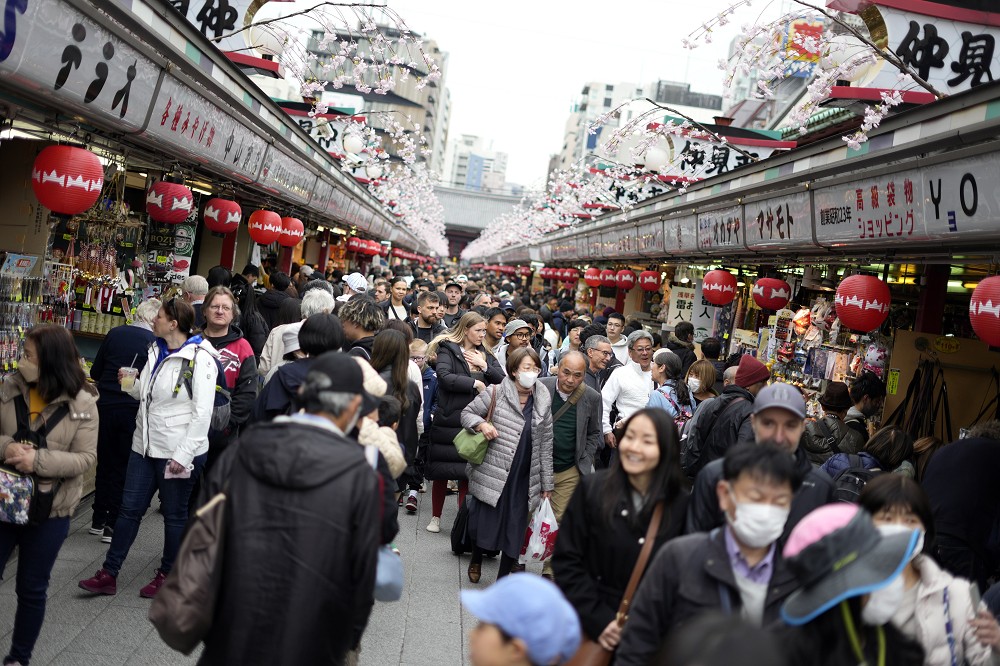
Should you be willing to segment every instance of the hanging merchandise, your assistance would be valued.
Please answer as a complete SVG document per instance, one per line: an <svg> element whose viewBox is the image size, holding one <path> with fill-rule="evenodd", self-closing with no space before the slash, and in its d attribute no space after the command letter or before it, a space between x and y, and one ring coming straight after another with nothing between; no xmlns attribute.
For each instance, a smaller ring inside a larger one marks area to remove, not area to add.
<svg viewBox="0 0 1000 666"><path fill-rule="evenodd" d="M889 288L883 281L873 276L861 275L852 275L844 279L837 288L835 300L837 315L842 324L855 331L868 332L878 329L888 316L891 299Z"/></svg>
<svg viewBox="0 0 1000 666"><path fill-rule="evenodd" d="M291 217L281 218L282 230L277 242L284 247L294 247L304 238L304 226L301 220ZM376 243L375 252L371 254L379 252L380 248Z"/></svg>
<svg viewBox="0 0 1000 666"><path fill-rule="evenodd" d="M652 292L659 291L661 283L660 277L660 273L656 271L644 271L639 274L638 282L642 290Z"/></svg>
<svg viewBox="0 0 1000 666"><path fill-rule="evenodd" d="M972 327L978 337L992 347L1000 346L1000 276L992 276L981 280L974 290L970 301L969 314Z"/></svg>
<svg viewBox="0 0 1000 666"><path fill-rule="evenodd" d="M178 224L186 220L192 211L193 199L192 191L181 183L164 180L153 184L146 193L146 211L155 222L167 224Z"/></svg>
<svg viewBox="0 0 1000 666"><path fill-rule="evenodd" d="M791 297L791 288L789 284L783 280L776 278L766 277L758 280L754 285L752 291L752 296L755 303L764 310L771 310L776 311L785 307L788 303Z"/></svg>
<svg viewBox="0 0 1000 666"><path fill-rule="evenodd" d="M242 217L242 209L236 202L227 199L213 198L206 203L203 215L206 228L213 233L224 235L235 231L238 227Z"/></svg>
<svg viewBox="0 0 1000 666"><path fill-rule="evenodd" d="M600 275L601 279L601 285L605 287L617 287L617 276L615 271L608 269L606 269L601 271Z"/></svg>
<svg viewBox="0 0 1000 666"><path fill-rule="evenodd" d="M585 271L584 278L584 282L590 287L598 287L602 285L601 270L596 267L590 267Z"/></svg>
<svg viewBox="0 0 1000 666"><path fill-rule="evenodd" d="M704 275L702 290L704 299L713 304L719 306L727 305L735 299L737 290L737 282L736 277L729 272L721 269L717 269L708 272Z"/></svg>
<svg viewBox="0 0 1000 666"><path fill-rule="evenodd" d="M618 271L616 278L616 283L619 289L626 291L630 290L635 287L636 279L636 274L630 270L625 269Z"/></svg>
<svg viewBox="0 0 1000 666"><path fill-rule="evenodd" d="M54 213L61 215L72 216L88 210L97 200L101 193L104 181L104 169L98 156L86 149L64 145L57 145L44 148L35 159L32 171L32 187L36 197L40 203Z"/></svg>
<svg viewBox="0 0 1000 666"><path fill-rule="evenodd" d="M283 232L283 227L281 218L276 212L260 209L251 214L248 223L248 232L252 240L261 245L268 245L278 240Z"/></svg>

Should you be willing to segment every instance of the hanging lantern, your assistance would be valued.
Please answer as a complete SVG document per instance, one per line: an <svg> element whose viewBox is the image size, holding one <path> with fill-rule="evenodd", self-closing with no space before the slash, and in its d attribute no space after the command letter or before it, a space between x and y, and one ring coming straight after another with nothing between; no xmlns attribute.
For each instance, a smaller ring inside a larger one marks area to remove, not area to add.
<svg viewBox="0 0 1000 666"><path fill-rule="evenodd" d="M261 245L268 245L278 240L283 232L283 226L281 218L276 212L264 210L260 209L251 214L248 223L248 231L252 240Z"/></svg>
<svg viewBox="0 0 1000 666"><path fill-rule="evenodd" d="M97 155L85 149L71 146L58 145L47 147L40 152L34 162L32 172L32 187L36 197L43 206L54 213L62 215L76 215L89 209L100 196L104 180L104 169Z"/></svg>
<svg viewBox="0 0 1000 666"><path fill-rule="evenodd" d="M291 217L281 217L282 231L278 239L279 245L286 247L293 247L299 243L304 237L304 225L301 220Z"/></svg>
<svg viewBox="0 0 1000 666"><path fill-rule="evenodd" d="M576 283L579 279L579 272L575 269L571 268L563 269L563 273L561 277L562 281L567 284L572 284Z"/></svg>
<svg viewBox="0 0 1000 666"><path fill-rule="evenodd" d="M602 284L601 275L601 270L596 267L590 267L585 271L584 278L585 283L590 287L598 287Z"/></svg>
<svg viewBox="0 0 1000 666"><path fill-rule="evenodd" d="M606 269L601 271L600 275L601 279L601 285L605 287L617 287L617 276L615 271L608 269Z"/></svg>
<svg viewBox="0 0 1000 666"><path fill-rule="evenodd" d="M758 280L754 285L752 289L752 296L756 304L763 309L768 310L779 310L785 306L789 302L791 294L791 288L789 284L783 280L776 278L765 277Z"/></svg>
<svg viewBox="0 0 1000 666"><path fill-rule="evenodd" d="M616 275L616 283L618 288L627 291L635 287L636 281L636 275L633 271L626 269L618 271Z"/></svg>
<svg viewBox="0 0 1000 666"><path fill-rule="evenodd" d="M664 167L669 161L669 155L665 150L657 146L650 146L647 150L644 157L644 164L647 172L658 171Z"/></svg>
<svg viewBox="0 0 1000 666"><path fill-rule="evenodd" d="M346 132L342 141L345 152L351 154L359 154L365 149L365 141L360 132Z"/></svg>
<svg viewBox="0 0 1000 666"><path fill-rule="evenodd" d="M192 209L193 195L190 189L182 184L168 181L159 181L150 187L146 195L146 210L153 221L166 224L179 224L187 219Z"/></svg>
<svg viewBox="0 0 1000 666"><path fill-rule="evenodd" d="M518 274L523 277L530 277L532 274L532 270L530 267L522 266L518 268Z"/></svg>
<svg viewBox="0 0 1000 666"><path fill-rule="evenodd" d="M352 236L347 240L347 250L351 252L360 252L365 245L365 241L359 238ZM398 250L398 255L405 259L409 253L402 249Z"/></svg>
<svg viewBox="0 0 1000 666"><path fill-rule="evenodd" d="M836 313L842 324L853 330L861 332L869 332L878 328L888 316L891 299L889 287L881 280L873 276L853 275L844 279L838 287L835 295ZM972 300L975 302L975 291Z"/></svg>
<svg viewBox="0 0 1000 666"><path fill-rule="evenodd" d="M661 284L661 277L660 272L648 270L640 273L638 277L638 283L641 289L645 291L654 292L659 291Z"/></svg>
<svg viewBox="0 0 1000 666"><path fill-rule="evenodd" d="M231 233L237 229L241 220L242 212L241 207L234 201L214 197L207 202L203 214L203 218L206 228L214 233L223 234Z"/></svg>
<svg viewBox="0 0 1000 666"><path fill-rule="evenodd" d="M547 280L551 278L552 269L548 267L542 267L539 272L540 277Z"/></svg>
<svg viewBox="0 0 1000 666"><path fill-rule="evenodd" d="M973 330L980 339L992 347L1000 346L1000 276L993 276L982 279L978 284L973 292L970 303L970 320Z"/></svg>
<svg viewBox="0 0 1000 666"><path fill-rule="evenodd" d="M717 306L724 306L729 304L735 299L737 288L737 280L730 272L719 269L707 272L703 279L702 290L703 298L710 303Z"/></svg>

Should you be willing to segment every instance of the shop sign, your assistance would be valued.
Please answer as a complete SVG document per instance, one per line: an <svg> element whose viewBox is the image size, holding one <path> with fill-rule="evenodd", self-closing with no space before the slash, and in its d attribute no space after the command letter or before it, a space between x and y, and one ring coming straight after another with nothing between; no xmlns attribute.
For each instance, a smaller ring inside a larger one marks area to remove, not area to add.
<svg viewBox="0 0 1000 666"><path fill-rule="evenodd" d="M645 178L640 176L630 180L622 180L609 178L610 183L607 189L610 198L622 209L633 207L646 200L675 189L656 178Z"/></svg>
<svg viewBox="0 0 1000 666"><path fill-rule="evenodd" d="M888 45L900 59L938 90L948 96L991 82L1000 75L1000 51L995 48L1000 36L1000 26L990 26L878 5L876 14L867 13L866 22L887 36ZM899 88L898 71L880 58L872 71L860 84L866 87L893 89ZM983 16L987 12L975 12Z"/></svg>
<svg viewBox="0 0 1000 666"><path fill-rule="evenodd" d="M206 37L215 41L216 46L223 51L235 51L246 52L248 45L247 37L250 32L244 31L233 34L240 28L251 23L255 14L268 0L171 0L169 4L192 24Z"/></svg>
<svg viewBox="0 0 1000 666"><path fill-rule="evenodd" d="M597 233L596 234L592 234L587 237L588 248L587 257L594 259L598 259L604 256L603 248L601 240L601 234Z"/></svg>
<svg viewBox="0 0 1000 666"><path fill-rule="evenodd" d="M958 352L961 347L960 340L954 337L941 336L934 338L933 348L940 353L951 354Z"/></svg>
<svg viewBox="0 0 1000 666"><path fill-rule="evenodd" d="M736 206L699 214L697 220L697 228L698 248L703 251L710 252L717 250L743 249L742 232L743 225L741 207Z"/></svg>
<svg viewBox="0 0 1000 666"><path fill-rule="evenodd" d="M135 131L143 127L161 68L125 42L82 14L70 4L59 0L7 0L0 40L0 77L43 95L66 115L78 114L90 119L100 119L122 132Z"/></svg>
<svg viewBox="0 0 1000 666"><path fill-rule="evenodd" d="M715 318L718 308L703 298L702 289L703 281L699 278L696 282L691 322L694 327L694 342L699 344L705 339L711 336Z"/></svg>
<svg viewBox="0 0 1000 666"><path fill-rule="evenodd" d="M683 254L692 253L698 250L697 235L697 218L693 215L669 218L664 221L664 243L667 254Z"/></svg>
<svg viewBox="0 0 1000 666"><path fill-rule="evenodd" d="M745 329L734 329L733 334L733 341L736 346L740 346L752 348L757 348L759 341L759 333L756 331Z"/></svg>
<svg viewBox="0 0 1000 666"><path fill-rule="evenodd" d="M30 274L38 260L38 256L15 254L11 253L6 256L3 264L0 268L0 273L6 276L21 277L26 277Z"/></svg>
<svg viewBox="0 0 1000 666"><path fill-rule="evenodd" d="M887 375L886 388L888 395L897 395L899 386L900 374L900 369L896 368L890 368Z"/></svg>
<svg viewBox="0 0 1000 666"><path fill-rule="evenodd" d="M693 135L670 135L665 136L670 162L660 171L669 178L700 179L727 173L742 166L767 158L775 152L775 146L740 146L746 155L734 149L732 144Z"/></svg>
<svg viewBox="0 0 1000 666"><path fill-rule="evenodd" d="M960 236L964 238L983 236L997 237L999 230L996 222L1000 214L1000 190L995 186L996 174L1000 173L1000 153L990 154L943 163L920 169L925 183L924 214L929 235L938 238Z"/></svg>
<svg viewBox="0 0 1000 666"><path fill-rule="evenodd" d="M803 244L811 242L811 208L809 195L806 191L793 194L744 204L744 230L747 248L751 250L764 250L791 247L801 248Z"/></svg>
<svg viewBox="0 0 1000 666"><path fill-rule="evenodd" d="M358 127L359 123L348 120L340 119L335 120L326 115L318 115L313 117L296 115L292 117L295 121L320 147L324 151L338 158L344 157L346 151L343 147L343 138L346 128L352 124ZM363 166L353 175L357 177L367 178Z"/></svg>
<svg viewBox="0 0 1000 666"><path fill-rule="evenodd" d="M693 316L695 305L696 289L685 287L676 287L671 290L668 314L666 323L667 327L671 329L681 322L688 322L693 323Z"/></svg>
<svg viewBox="0 0 1000 666"><path fill-rule="evenodd" d="M663 222L658 220L654 222L640 225L637 230L637 249L639 254L643 256L659 256L665 253Z"/></svg>
<svg viewBox="0 0 1000 666"><path fill-rule="evenodd" d="M335 188L332 182L326 174L325 174L316 181L309 204L310 208L324 214L328 211L331 203Z"/></svg>
<svg viewBox="0 0 1000 666"><path fill-rule="evenodd" d="M309 200L310 194L317 180L316 174L305 168L295 159L272 146L265 155L258 183L262 188L275 193L280 193L303 204Z"/></svg>
<svg viewBox="0 0 1000 666"><path fill-rule="evenodd" d="M583 259L595 257L590 252L588 237L582 235L575 239L577 247L577 257Z"/></svg>
<svg viewBox="0 0 1000 666"><path fill-rule="evenodd" d="M925 193L921 170L914 169L881 176L875 176L828 187L820 187L814 191L815 230L817 241L822 245L840 246L927 240L928 236L924 225L923 204Z"/></svg>
<svg viewBox="0 0 1000 666"><path fill-rule="evenodd" d="M197 161L211 165L246 182L252 182L257 178L268 144L261 136L238 121L231 110L222 109L198 94L195 88L188 86L173 76L166 75L156 99L149 123L144 134L152 138L162 145L182 151Z"/></svg>

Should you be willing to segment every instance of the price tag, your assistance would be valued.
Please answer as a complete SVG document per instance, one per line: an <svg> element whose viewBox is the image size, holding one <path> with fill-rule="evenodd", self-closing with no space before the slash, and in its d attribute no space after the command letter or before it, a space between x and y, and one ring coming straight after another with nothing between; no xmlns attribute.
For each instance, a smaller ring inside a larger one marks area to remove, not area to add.
<svg viewBox="0 0 1000 666"><path fill-rule="evenodd" d="M886 386L888 395L897 395L899 384L900 370L895 368L891 368L888 373Z"/></svg>

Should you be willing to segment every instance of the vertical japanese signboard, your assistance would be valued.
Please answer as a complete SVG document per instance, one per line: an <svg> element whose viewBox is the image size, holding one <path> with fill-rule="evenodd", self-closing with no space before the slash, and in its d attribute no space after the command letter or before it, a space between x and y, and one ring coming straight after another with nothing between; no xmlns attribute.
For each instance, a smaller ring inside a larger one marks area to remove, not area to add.
<svg viewBox="0 0 1000 666"><path fill-rule="evenodd" d="M696 289L685 287L675 287L671 289L669 306L666 324L668 328L673 328L682 321L692 323L696 297Z"/></svg>
<svg viewBox="0 0 1000 666"><path fill-rule="evenodd" d="M742 208L737 206L697 214L697 227L698 249L710 254L722 254L734 249L743 249L743 231Z"/></svg>

